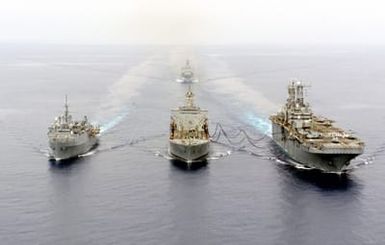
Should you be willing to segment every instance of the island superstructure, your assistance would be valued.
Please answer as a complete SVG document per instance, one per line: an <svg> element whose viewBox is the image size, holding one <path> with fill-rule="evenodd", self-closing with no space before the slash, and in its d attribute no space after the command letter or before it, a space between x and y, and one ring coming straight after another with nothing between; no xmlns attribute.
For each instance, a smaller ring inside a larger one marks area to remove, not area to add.
<svg viewBox="0 0 385 245"><path fill-rule="evenodd" d="M194 77L194 73L189 60L186 60L186 64L181 69L180 77L177 80L177 82L186 83L191 83L199 81Z"/></svg>
<svg viewBox="0 0 385 245"><path fill-rule="evenodd" d="M304 86L302 82L298 81L290 81L288 88L288 98L286 103L283 107L280 112L270 117L272 124L272 138L287 154L291 158L305 166L318 169L329 172L341 172L349 165L351 160L364 152L364 143L359 139L351 134L346 132L342 129L335 127L332 120L314 115L309 104L304 102Z"/></svg>
<svg viewBox="0 0 385 245"><path fill-rule="evenodd" d="M68 109L67 97L66 95L65 104L65 110L63 114L56 118L48 130L48 134L50 153L50 158L58 161L77 157L88 152L97 144L100 131L100 128L89 123L87 116L84 116L83 120L77 121L72 119Z"/></svg>
<svg viewBox="0 0 385 245"><path fill-rule="evenodd" d="M190 87L186 94L185 105L171 111L170 133L169 138L169 150L170 154L188 163L190 163L195 160L202 159L208 155L210 142L208 126L208 111L200 108L194 104L194 95Z"/></svg>

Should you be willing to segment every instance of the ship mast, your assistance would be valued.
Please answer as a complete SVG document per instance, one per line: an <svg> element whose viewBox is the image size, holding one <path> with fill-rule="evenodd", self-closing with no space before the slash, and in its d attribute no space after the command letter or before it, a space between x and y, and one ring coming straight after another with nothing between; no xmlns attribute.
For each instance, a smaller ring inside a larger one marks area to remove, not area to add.
<svg viewBox="0 0 385 245"><path fill-rule="evenodd" d="M68 123L68 115L69 117L68 104L67 95L65 95L65 111L64 118L66 123Z"/></svg>
<svg viewBox="0 0 385 245"><path fill-rule="evenodd" d="M303 88L303 84L299 82L297 82L296 87L296 96L297 102L300 106L304 106L304 101Z"/></svg>
<svg viewBox="0 0 385 245"><path fill-rule="evenodd" d="M192 108L190 107L195 107L194 102L194 95L191 89L191 85L190 84L188 91L186 93L186 106Z"/></svg>
<svg viewBox="0 0 385 245"><path fill-rule="evenodd" d="M288 94L289 96L287 100L287 105L290 107L294 105L295 103L295 82L293 81L289 84L288 89Z"/></svg>

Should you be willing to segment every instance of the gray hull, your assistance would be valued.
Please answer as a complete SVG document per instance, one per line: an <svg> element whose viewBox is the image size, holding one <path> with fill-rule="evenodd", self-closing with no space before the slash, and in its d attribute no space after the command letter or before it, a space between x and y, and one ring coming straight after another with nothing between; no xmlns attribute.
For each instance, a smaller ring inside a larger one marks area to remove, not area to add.
<svg viewBox="0 0 385 245"><path fill-rule="evenodd" d="M201 143L197 144L182 144L178 142L171 140L170 139L169 146L169 150L170 154L171 154L182 160L187 161L192 161L196 160L201 159L208 155L209 151L209 141L205 141Z"/></svg>
<svg viewBox="0 0 385 245"><path fill-rule="evenodd" d="M98 137L89 137L88 140L74 144L75 143L67 143L55 141L56 142L52 141L49 142L50 150L50 154L53 159L58 160L63 160L77 157L84 154L88 152L96 145L98 141Z"/></svg>
<svg viewBox="0 0 385 245"><path fill-rule="evenodd" d="M299 143L296 139L289 137L287 131L279 125L273 123L272 126L273 139L277 145L281 147L289 157L305 166L318 169L329 172L341 172L350 164L350 160L354 158L360 154L360 153L353 150L351 151L347 150L338 152L336 151L327 151L323 152L321 151L315 152L302 144Z"/></svg>

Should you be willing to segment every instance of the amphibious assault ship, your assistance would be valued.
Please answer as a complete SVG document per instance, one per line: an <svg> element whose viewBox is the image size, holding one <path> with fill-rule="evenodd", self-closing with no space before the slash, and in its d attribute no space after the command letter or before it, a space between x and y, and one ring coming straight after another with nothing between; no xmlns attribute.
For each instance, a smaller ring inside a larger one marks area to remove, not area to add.
<svg viewBox="0 0 385 245"><path fill-rule="evenodd" d="M272 124L272 135L273 139L285 152L289 157L307 167L319 169L328 172L341 172L350 164L350 160L363 153L364 149L364 144L361 140L339 128L333 126L333 121L328 119L316 116L313 114L309 104L304 102L304 85L298 81L290 81L288 88L288 97L287 102L283 107L281 111L270 117Z"/></svg>
<svg viewBox="0 0 385 245"><path fill-rule="evenodd" d="M65 109L64 114L56 118L53 123L49 128L48 133L49 144L50 150L50 158L57 161L77 157L88 152L97 144L100 131L100 128L89 123L87 118L85 115L83 120L79 121L75 121L69 113L68 108L67 97L66 95L65 104Z"/></svg>
<svg viewBox="0 0 385 245"><path fill-rule="evenodd" d="M185 105L171 111L170 133L169 140L169 153L179 159L190 163L195 160L202 159L209 154L209 142L210 144L208 125L208 111L201 109L194 104L194 95L190 87L186 94L186 101Z"/></svg>
<svg viewBox="0 0 385 245"><path fill-rule="evenodd" d="M184 83L190 83L197 82L198 80L194 78L194 73L189 61L190 60L187 60L185 66L181 68L181 71L180 78L177 79L177 82Z"/></svg>

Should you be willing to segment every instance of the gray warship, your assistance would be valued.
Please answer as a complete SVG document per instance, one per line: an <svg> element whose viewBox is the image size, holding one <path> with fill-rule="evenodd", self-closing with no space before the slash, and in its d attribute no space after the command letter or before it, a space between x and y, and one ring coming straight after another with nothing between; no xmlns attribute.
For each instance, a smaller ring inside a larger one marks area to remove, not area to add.
<svg viewBox="0 0 385 245"><path fill-rule="evenodd" d="M190 62L191 61L187 60L185 66L181 68L181 71L180 76L177 80L177 82L184 83L190 83L199 82L197 81L199 80L195 79L193 70L190 64Z"/></svg>
<svg viewBox="0 0 385 245"><path fill-rule="evenodd" d="M186 94L186 103L185 105L171 111L170 133L169 140L169 153L180 160L190 163L195 160L202 159L208 155L210 142L208 126L208 111L201 109L194 104L194 95L190 87Z"/></svg>
<svg viewBox="0 0 385 245"><path fill-rule="evenodd" d="M342 172L349 165L351 160L364 152L364 144L361 140L339 128L333 126L334 121L313 115L310 105L304 101L304 85L298 81L290 81L288 88L288 97L287 102L283 107L281 111L270 117L272 124L272 137L275 143L282 148L289 157L307 167L319 169L328 172Z"/></svg>
<svg viewBox="0 0 385 245"><path fill-rule="evenodd" d="M58 161L77 157L90 151L97 144L100 131L100 128L89 123L87 118L85 115L83 120L79 121L75 121L69 113L68 108L67 97L66 95L65 104L65 109L64 114L56 118L48 130L48 134L50 153L50 159Z"/></svg>

